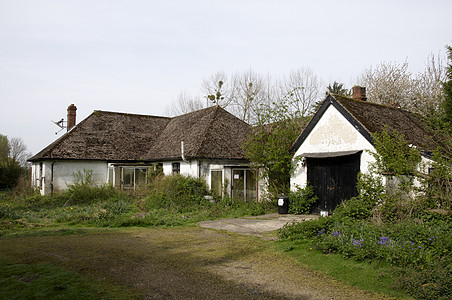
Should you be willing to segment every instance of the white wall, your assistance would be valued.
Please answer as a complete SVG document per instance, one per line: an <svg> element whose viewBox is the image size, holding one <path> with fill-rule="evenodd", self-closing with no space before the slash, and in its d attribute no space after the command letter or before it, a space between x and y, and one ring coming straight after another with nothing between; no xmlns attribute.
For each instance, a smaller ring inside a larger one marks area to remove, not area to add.
<svg viewBox="0 0 452 300"><path fill-rule="evenodd" d="M53 191L56 192L66 189L68 185L74 183L74 174L79 171L83 173L84 169L93 171L93 183L98 184L96 185L106 184L108 180L108 165L106 161L77 161L73 160L63 161L52 161L43 161L43 173L41 179L43 183L41 194L50 194L52 189L52 176L53 178ZM36 187L39 179L40 162L32 163L32 175L33 183Z"/></svg>
<svg viewBox="0 0 452 300"><path fill-rule="evenodd" d="M296 152L294 157L299 157L307 153L329 153L351 151L363 151L361 155L361 163L360 170L363 174L368 171L369 163L375 160L366 150L375 151L375 149L369 141L361 135L343 115L334 107L330 105L314 128L310 133ZM291 179L291 188L294 189L295 185L305 187L307 180L307 174L306 165L299 161L294 174Z"/></svg>
<svg viewBox="0 0 452 300"><path fill-rule="evenodd" d="M178 161L164 162L163 165L163 171L165 175L172 175L172 163L180 163L180 174L184 176L191 176L197 178L198 176L198 161L194 160L195 161Z"/></svg>

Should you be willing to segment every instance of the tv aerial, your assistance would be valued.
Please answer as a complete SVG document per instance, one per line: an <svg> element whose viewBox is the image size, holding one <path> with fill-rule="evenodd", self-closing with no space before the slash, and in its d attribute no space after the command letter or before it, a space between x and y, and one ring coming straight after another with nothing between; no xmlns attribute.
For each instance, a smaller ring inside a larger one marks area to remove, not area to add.
<svg viewBox="0 0 452 300"><path fill-rule="evenodd" d="M51 121L61 129L54 133L57 134L66 128L68 127L64 125L66 124L64 123L67 123L63 118L59 121Z"/></svg>

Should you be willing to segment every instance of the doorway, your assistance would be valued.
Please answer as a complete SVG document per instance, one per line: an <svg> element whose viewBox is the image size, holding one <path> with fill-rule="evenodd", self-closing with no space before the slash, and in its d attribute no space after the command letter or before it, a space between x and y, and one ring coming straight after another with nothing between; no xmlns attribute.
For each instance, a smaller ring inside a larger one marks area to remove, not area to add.
<svg viewBox="0 0 452 300"><path fill-rule="evenodd" d="M316 195L319 199L317 203L312 210L313 213L318 213L321 211L327 211L330 213L343 201L359 195L356 187L358 174L360 170L360 162L361 152L356 154L343 156L322 158L307 158L307 179L309 184L313 186Z"/></svg>
<svg viewBox="0 0 452 300"><path fill-rule="evenodd" d="M248 169L232 169L232 198L235 199L242 200L247 202L251 202L256 201L257 197L257 185L256 176L254 172Z"/></svg>

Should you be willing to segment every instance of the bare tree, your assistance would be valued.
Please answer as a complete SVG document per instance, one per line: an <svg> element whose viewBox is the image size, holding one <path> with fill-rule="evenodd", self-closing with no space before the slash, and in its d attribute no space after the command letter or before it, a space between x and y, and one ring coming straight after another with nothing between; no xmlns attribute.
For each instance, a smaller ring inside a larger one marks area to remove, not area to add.
<svg viewBox="0 0 452 300"><path fill-rule="evenodd" d="M418 73L415 79L413 90L413 95L415 100L414 104L416 112L423 114L429 114L431 109L436 110L444 98L443 89L443 85L442 83L446 81L447 77L444 59L440 53L436 57L432 53L428 58L425 70L422 72Z"/></svg>
<svg viewBox="0 0 452 300"><path fill-rule="evenodd" d="M183 91L178 94L178 95L175 101L171 103L171 105L170 106L166 108L166 114L172 116L174 116L184 114L201 109L205 107L206 107L203 101L200 100L199 97L195 97L191 96L187 93Z"/></svg>
<svg viewBox="0 0 452 300"><path fill-rule="evenodd" d="M221 71L215 73L208 78L203 80L201 87L201 92L206 100L206 105L208 106L213 104L218 105L225 108L231 103L234 91L234 89L231 81L225 73Z"/></svg>
<svg viewBox="0 0 452 300"><path fill-rule="evenodd" d="M279 102L291 103L289 111L299 111L302 117L308 115L320 96L320 81L316 75L308 68L302 68L293 71L286 77L278 81L274 80L269 76L264 76L251 70L236 73L231 76L226 75L224 72L217 72L203 80L201 87L202 101L198 98L193 98L182 92L176 100L170 110L171 115L184 113L212 105L218 105L227 110L242 120L250 124L258 124L262 109L277 106ZM290 101L287 101L287 97L290 97Z"/></svg>
<svg viewBox="0 0 452 300"><path fill-rule="evenodd" d="M282 97L288 95L292 100L290 109L294 111L299 111L300 116L306 116L310 113L316 102L320 100L320 81L316 74L310 68L303 67L290 72L288 76L284 78L281 84ZM283 99L280 95L279 99Z"/></svg>
<svg viewBox="0 0 452 300"><path fill-rule="evenodd" d="M31 157L32 156L28 149L26 145L21 138L17 138L13 137L14 138L9 139L10 152L9 157L18 162L24 168L27 164L27 159Z"/></svg>
<svg viewBox="0 0 452 300"><path fill-rule="evenodd" d="M265 77L250 70L242 73L236 73L233 77L233 93L229 110L235 115L244 121L253 124L257 122L257 118L261 105L268 102L268 101L273 95L269 94L273 90L270 76Z"/></svg>

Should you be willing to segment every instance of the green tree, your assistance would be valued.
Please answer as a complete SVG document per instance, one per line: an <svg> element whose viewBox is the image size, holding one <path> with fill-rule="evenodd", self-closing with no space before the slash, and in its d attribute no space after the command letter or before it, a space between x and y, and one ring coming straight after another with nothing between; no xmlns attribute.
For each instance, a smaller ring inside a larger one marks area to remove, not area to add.
<svg viewBox="0 0 452 300"><path fill-rule="evenodd" d="M7 136L0 134L0 161L2 161L6 159L9 155L10 151L10 147L8 141Z"/></svg>
<svg viewBox="0 0 452 300"><path fill-rule="evenodd" d="M446 71L447 76L447 80L443 84L443 88L445 96L445 98L443 104L444 114L443 119L446 125L449 129L451 132L452 130L450 127L452 124L452 48L451 46L447 46L448 56L448 65Z"/></svg>
<svg viewBox="0 0 452 300"><path fill-rule="evenodd" d="M280 194L288 194L290 190L290 177L294 169L294 164L292 164L292 156L290 149L292 145L301 132L303 126L308 120L302 117L300 111L294 111L290 110L292 98L289 95L282 100L274 103L270 106L264 106L261 108L257 126L253 128L252 132L243 146L246 156L254 167L261 170L260 175L266 179L267 190L272 198Z"/></svg>
<svg viewBox="0 0 452 300"><path fill-rule="evenodd" d="M25 174L25 170L16 159L11 157L11 149L10 144L8 138L4 135L0 135L0 189L6 189L13 188L17 183L18 178L24 174Z"/></svg>
<svg viewBox="0 0 452 300"><path fill-rule="evenodd" d="M334 81L332 85L330 84L328 85L326 93L325 92L326 96L329 94L335 94L348 97L352 94L350 92L348 89L344 88L344 84Z"/></svg>

